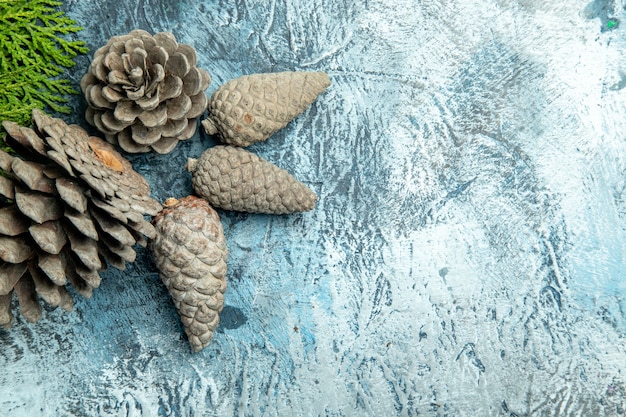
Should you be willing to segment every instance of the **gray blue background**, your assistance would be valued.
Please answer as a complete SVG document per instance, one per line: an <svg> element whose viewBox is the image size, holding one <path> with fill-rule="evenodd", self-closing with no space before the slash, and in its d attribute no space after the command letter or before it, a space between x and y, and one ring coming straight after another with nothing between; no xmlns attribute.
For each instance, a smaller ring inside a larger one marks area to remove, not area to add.
<svg viewBox="0 0 626 417"><path fill-rule="evenodd" d="M199 52L199 64L213 76L207 95L227 80L246 74L290 70L327 71L333 84L309 109L271 139L250 149L288 171L319 194L315 211L287 216L252 215L220 211L230 252L226 303L220 327L211 345L199 354L191 353L175 310L146 250L124 272L110 269L90 300L77 297L74 312L47 310L39 323L27 324L19 317L13 329L0 331L0 414L4 416L559 416L618 416L626 414L626 49L624 0L433 0L333 0L141 1L69 0L62 8L85 29L77 35L92 49L68 74L77 87L94 51L112 37L140 27L151 32L170 31ZM191 194L191 180L183 164L217 142L200 131L168 155L129 155L136 169L147 177L156 199ZM83 98L73 100L74 113L63 118L86 128Z"/></svg>

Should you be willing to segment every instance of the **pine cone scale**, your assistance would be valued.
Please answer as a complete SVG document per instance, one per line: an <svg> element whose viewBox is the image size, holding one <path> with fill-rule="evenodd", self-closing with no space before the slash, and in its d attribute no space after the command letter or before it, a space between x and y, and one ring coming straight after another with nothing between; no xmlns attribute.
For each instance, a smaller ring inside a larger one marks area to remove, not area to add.
<svg viewBox="0 0 626 417"><path fill-rule="evenodd" d="M0 234L7 236L17 236L27 231L30 225L30 221L26 217L22 216L18 208L14 206L10 206L0 209Z"/></svg>
<svg viewBox="0 0 626 417"><path fill-rule="evenodd" d="M108 133L116 133L121 131L128 127L139 115L135 113L132 113L123 117L117 117L112 111L106 111L98 115L94 122L97 120L96 127ZM127 120L132 118L132 120L130 121Z"/></svg>
<svg viewBox="0 0 626 417"><path fill-rule="evenodd" d="M151 96L147 96L144 90L142 90L137 92L136 97L131 97L130 92L128 95L138 106L142 111L143 114L147 111L152 111L158 108L160 103L161 103L161 99L167 99L161 94L156 94Z"/></svg>
<svg viewBox="0 0 626 417"><path fill-rule="evenodd" d="M101 116L102 118L106 117L103 115L107 114L107 118L117 119L117 123L126 125L124 128L132 124L136 119L143 111L133 100L123 99L117 102L115 109L112 114L109 112L102 113ZM113 125L113 121L109 124Z"/></svg>
<svg viewBox="0 0 626 417"><path fill-rule="evenodd" d="M65 263L62 257L58 255L52 254L43 254L38 257L38 266L41 271L43 271L54 284L60 287L64 286L67 282L65 271Z"/></svg>
<svg viewBox="0 0 626 417"><path fill-rule="evenodd" d="M14 140L17 145L43 155L45 152L43 149L44 145L42 141L32 135L25 134L26 128L20 126L13 122L8 121L4 121L2 124L5 130Z"/></svg>
<svg viewBox="0 0 626 417"><path fill-rule="evenodd" d="M136 242L133 236L128 230L128 229L121 224L113 221L108 218L97 211L93 211L92 216L96 221L100 230L110 236L118 242L127 245L131 246Z"/></svg>
<svg viewBox="0 0 626 417"><path fill-rule="evenodd" d="M29 258L32 253L32 249L26 240L26 239L19 237L15 238L15 237L8 238L0 235L0 259L8 263L17 264L22 262Z"/></svg>
<svg viewBox="0 0 626 417"><path fill-rule="evenodd" d="M178 45L175 38L173 34L169 32L161 32L154 35L154 39L157 45L161 47L170 55L174 54L177 51Z"/></svg>
<svg viewBox="0 0 626 417"><path fill-rule="evenodd" d="M191 101L192 105L188 112L189 120L194 119L193 122L195 126L195 119L203 113L207 107L208 99L206 95L198 93L198 94L191 96Z"/></svg>
<svg viewBox="0 0 626 417"><path fill-rule="evenodd" d="M161 134L158 129L152 129L145 126L141 123L136 123L131 126L132 138L135 142L141 145L151 145L157 142L161 138Z"/></svg>
<svg viewBox="0 0 626 417"><path fill-rule="evenodd" d="M183 87L182 80L178 77L170 75L166 75L166 76L159 92L159 97L163 98L163 100L168 100L179 96L182 91Z"/></svg>
<svg viewBox="0 0 626 417"><path fill-rule="evenodd" d="M84 235L94 240L98 240L99 234L93 221L91 216L86 214L77 213L73 213L69 210L65 210L64 217L68 219L77 230L79 230Z"/></svg>
<svg viewBox="0 0 626 417"><path fill-rule="evenodd" d="M120 258L127 262L134 262L136 258L136 253L130 246L122 244L119 242L105 235L101 236L101 241L105 246L109 250L114 254Z"/></svg>
<svg viewBox="0 0 626 417"><path fill-rule="evenodd" d="M47 253L50 254L58 254L67 242L67 238L60 221L49 221L44 223L31 225L28 232L37 245Z"/></svg>
<svg viewBox="0 0 626 417"><path fill-rule="evenodd" d="M9 294L5 295L0 295L0 326L7 328L11 326L13 320L13 316L11 312L11 301L13 297L13 290Z"/></svg>
<svg viewBox="0 0 626 417"><path fill-rule="evenodd" d="M150 239L154 239L156 236L156 230L152 224L148 222L142 218L137 221L130 221L129 219L129 224L131 228L145 236Z"/></svg>
<svg viewBox="0 0 626 417"><path fill-rule="evenodd" d="M6 152L0 149L0 169L1 169L6 173L10 173L11 169L11 165L14 158ZM6 129L5 125L6 123L2 125Z"/></svg>
<svg viewBox="0 0 626 417"><path fill-rule="evenodd" d="M96 56L93 61L92 64L94 66L94 70L92 74L94 78L102 81L106 81L108 76L108 72L107 72L105 67L103 64L103 57L101 56Z"/></svg>
<svg viewBox="0 0 626 417"><path fill-rule="evenodd" d="M95 108L100 109L110 109L114 108L115 104L106 99L107 98L103 95L102 86L94 85L89 85L85 92L85 97L89 105Z"/></svg>
<svg viewBox="0 0 626 417"><path fill-rule="evenodd" d="M183 79L183 91L188 97L192 98L196 97L199 93L203 91L203 87L209 84L208 73L202 71L197 68L192 67ZM207 96L203 94L202 96L207 102L208 100Z"/></svg>
<svg viewBox="0 0 626 417"><path fill-rule="evenodd" d="M91 298L93 293L93 289L77 274L75 268L72 266L67 266L66 272L68 280L75 289L82 297L87 298Z"/></svg>
<svg viewBox="0 0 626 417"><path fill-rule="evenodd" d="M100 200L101 199L94 198L91 202L94 206L98 208L112 218L121 222L121 223L128 224L128 217L121 210L114 206L112 206Z"/></svg>
<svg viewBox="0 0 626 417"><path fill-rule="evenodd" d="M72 250L72 251L88 269L99 270L103 268L98 252L97 242L69 228L65 230Z"/></svg>
<svg viewBox="0 0 626 417"><path fill-rule="evenodd" d="M18 280L21 278L26 271L27 268L25 263L12 264L10 263L6 263L0 266L0 295L3 296L9 294L13 289Z"/></svg>
<svg viewBox="0 0 626 417"><path fill-rule="evenodd" d="M107 86L102 87L101 93L104 99L112 105L114 105L120 101L125 97L121 92L121 91L113 86L105 85Z"/></svg>
<svg viewBox="0 0 626 417"><path fill-rule="evenodd" d="M46 177L43 173L43 165L33 162L27 162L15 157L11 166L13 174L31 190L38 191L50 194L55 192L56 188L53 181Z"/></svg>
<svg viewBox="0 0 626 417"><path fill-rule="evenodd" d="M165 103L161 103L154 111L144 111L137 117L146 128L153 128L163 126L167 122L168 114L168 108Z"/></svg>
<svg viewBox="0 0 626 417"><path fill-rule="evenodd" d="M82 267L78 264L75 264L75 268L77 273L89 287L94 288L94 289L99 287L101 283L101 277L96 271L87 269Z"/></svg>
<svg viewBox="0 0 626 417"><path fill-rule="evenodd" d="M160 46L156 46L149 49L148 52L148 56L150 60L154 65L159 65L163 70L167 63L169 56L168 52L164 48Z"/></svg>
<svg viewBox="0 0 626 417"><path fill-rule="evenodd" d="M190 68L194 69L197 65L197 54L194 48L189 45L185 44L179 44L178 47L177 52L182 54L186 57L189 64Z"/></svg>
<svg viewBox="0 0 626 417"><path fill-rule="evenodd" d="M134 49L128 53L129 66L126 68L130 68L130 73L132 74L134 70L140 69L144 70L147 68L146 63L146 59L148 55L144 48L144 45L142 41L138 40ZM142 79L138 81L143 81ZM143 76L143 70L142 73Z"/></svg>
<svg viewBox="0 0 626 417"><path fill-rule="evenodd" d="M68 174L73 175L74 173L69 161L66 156L62 153L54 150L51 150L46 153L51 160L56 163L65 170Z"/></svg>
<svg viewBox="0 0 626 417"><path fill-rule="evenodd" d="M121 56L115 53L109 52L104 57L102 62L106 68L110 71L117 71L124 72L124 65ZM98 55L98 57L100 56L102 55Z"/></svg>
<svg viewBox="0 0 626 417"><path fill-rule="evenodd" d="M45 147L46 149L45 143L32 129L25 127L20 127L20 134L24 139L25 146L31 148L41 155L45 155Z"/></svg>
<svg viewBox="0 0 626 417"><path fill-rule="evenodd" d="M27 321L32 322L38 321L41 317L41 307L37 300L36 295L35 286L30 274L25 274L18 282L15 286L15 291L17 294L22 314Z"/></svg>
<svg viewBox="0 0 626 417"><path fill-rule="evenodd" d="M28 266L28 270L33 281L36 293L48 304L52 307L56 307L60 305L62 301L62 297L58 287L48 279L45 275L41 273L33 262L30 262Z"/></svg>
<svg viewBox="0 0 626 417"><path fill-rule="evenodd" d="M173 120L179 120L185 118L185 115L188 114L192 107L192 100L186 95L180 95L168 101L165 108L164 113L168 116Z"/></svg>
<svg viewBox="0 0 626 417"><path fill-rule="evenodd" d="M161 131L167 137L178 136L186 130L188 122L187 119L178 119L180 120L173 119L169 119Z"/></svg>
<svg viewBox="0 0 626 417"><path fill-rule="evenodd" d="M34 192L27 192L20 188L16 187L15 198L16 204L21 212L37 223L42 223L51 220L59 219L62 215L62 207L55 197Z"/></svg>
<svg viewBox="0 0 626 417"><path fill-rule="evenodd" d="M2 176L0 176L0 196L2 196L10 200L14 200L15 195L14 192L14 182L9 179Z"/></svg>
<svg viewBox="0 0 626 417"><path fill-rule="evenodd" d="M181 78L185 76L189 71L191 67L189 62L186 56L179 52L177 52L170 56L167 63L166 62L165 71L175 75Z"/></svg>

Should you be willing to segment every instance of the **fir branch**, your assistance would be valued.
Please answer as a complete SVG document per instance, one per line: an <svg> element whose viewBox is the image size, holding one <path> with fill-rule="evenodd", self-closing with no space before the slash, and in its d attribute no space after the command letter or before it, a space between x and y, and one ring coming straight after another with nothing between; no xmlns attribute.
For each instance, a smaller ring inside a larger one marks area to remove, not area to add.
<svg viewBox="0 0 626 417"><path fill-rule="evenodd" d="M63 3L53 0L0 0L0 120L10 120L23 125L29 125L32 109L47 107L55 112L70 113L67 95L79 93L70 85L69 80L61 78L65 69L75 66L74 58L79 54L85 54L88 50L83 41L71 41L64 38L83 29L57 9ZM4 138L4 132L0 132L0 139Z"/></svg>

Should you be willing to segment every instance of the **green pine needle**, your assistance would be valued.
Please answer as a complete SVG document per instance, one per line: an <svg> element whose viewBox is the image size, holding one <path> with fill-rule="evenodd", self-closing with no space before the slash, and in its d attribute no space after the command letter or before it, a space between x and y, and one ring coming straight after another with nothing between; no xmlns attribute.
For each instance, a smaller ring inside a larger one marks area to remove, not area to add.
<svg viewBox="0 0 626 417"><path fill-rule="evenodd" d="M0 0L0 121L10 120L22 125L30 125L31 111L35 108L43 109L46 107L56 112L69 113L66 95L79 93L70 85L69 80L60 78L65 68L69 68L75 65L74 58L79 54L85 54L88 50L83 41L69 41L63 36L83 30L73 20L65 16L63 12L56 9L62 2L50 0ZM5 133L0 131L0 139L4 138ZM3 140L0 145L4 146Z"/></svg>

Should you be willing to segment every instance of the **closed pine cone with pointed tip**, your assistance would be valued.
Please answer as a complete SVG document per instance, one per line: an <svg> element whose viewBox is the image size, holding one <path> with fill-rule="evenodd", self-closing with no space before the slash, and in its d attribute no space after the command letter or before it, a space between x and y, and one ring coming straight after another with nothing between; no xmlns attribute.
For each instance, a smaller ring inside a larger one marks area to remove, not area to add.
<svg viewBox="0 0 626 417"><path fill-rule="evenodd" d="M157 232L156 239L149 243L162 279L168 289L178 311L190 344L193 350L198 352L209 344L219 323L219 314L223 309L226 286L227 258L228 253L222 225L217 214L204 199L189 195L181 200L169 199L164 203L165 207L155 218L153 222Z"/></svg>
<svg viewBox="0 0 626 417"><path fill-rule="evenodd" d="M86 114L87 121L98 128L110 143L117 144L127 152L135 153L153 151L160 153L170 153L179 141L191 138L197 129L196 119L205 111L207 103L206 89L210 82L210 76L206 71L197 67L197 56L194 48L189 45L177 43L174 35L168 32L157 33L153 36L142 30L134 30L128 34L111 38L105 45L96 51L88 71L81 80L81 88L89 105Z"/></svg>
<svg viewBox="0 0 626 417"><path fill-rule="evenodd" d="M280 214L308 211L313 209L317 200L315 193L284 170L254 154L242 148L225 145L219 145L205 151L197 160L192 158L188 159L186 169L192 173L192 184L196 194L206 199L212 206L230 210L257 213Z"/></svg>
<svg viewBox="0 0 626 417"><path fill-rule="evenodd" d="M6 121L2 124L8 135L6 141L15 150L16 156L0 151L0 168L4 175L0 175L0 325L10 328L13 318L11 307L12 295L17 294L22 315L30 322L40 319L42 312L38 297L53 307L59 306L70 311L74 302L64 286L69 283L83 296L90 297L93 289L98 287L101 279L99 273L108 263L120 269L135 259L134 243L147 244L146 238L155 238L155 228L144 219L144 215L155 215L162 206L150 196L150 189L144 178L108 143L98 138L89 136L86 131L75 125L69 125L38 110L32 110L34 129L19 126L15 122Z"/></svg>
<svg viewBox="0 0 626 417"><path fill-rule="evenodd" d="M222 142L232 145L245 147L257 142L266 140L274 133L284 127L293 119L304 111L331 84L327 74L322 72L300 72L296 71L247 75L228 81L212 94L208 104L208 117L201 122L207 133L213 135L217 134Z"/></svg>

